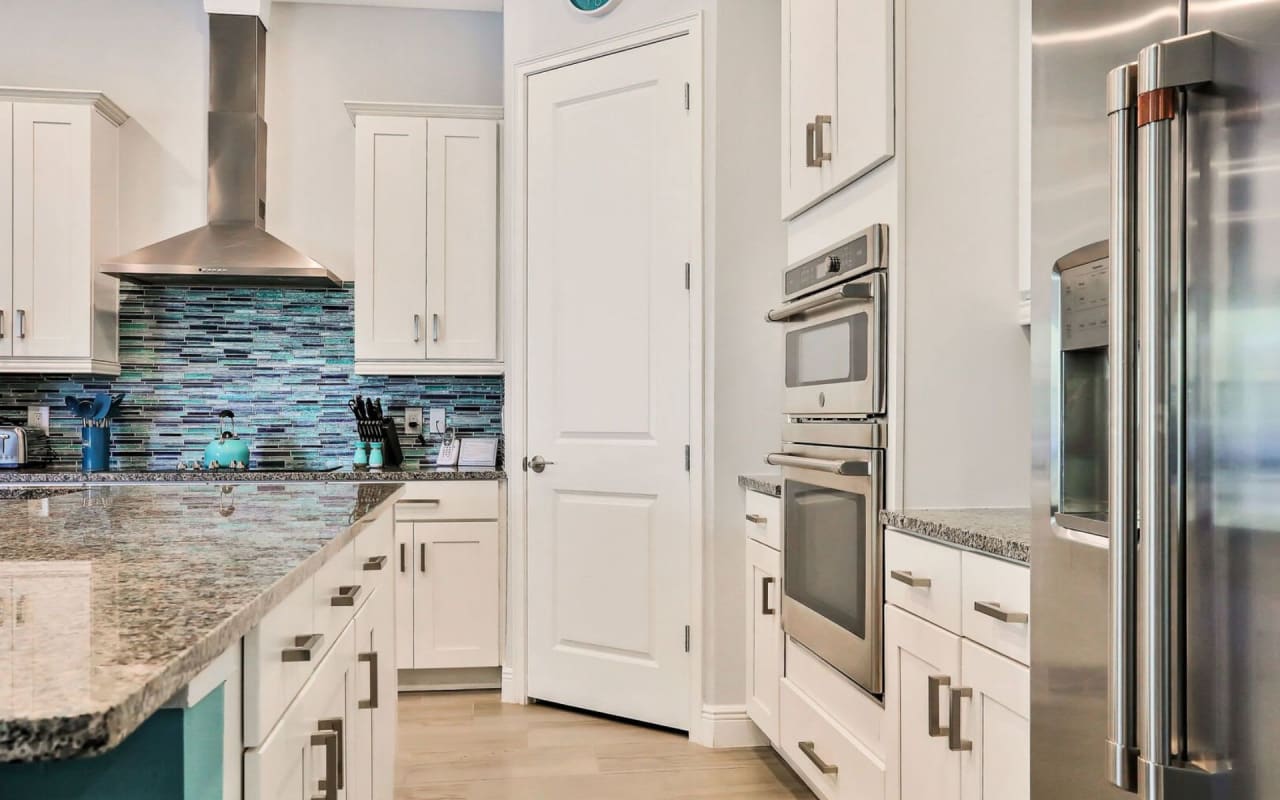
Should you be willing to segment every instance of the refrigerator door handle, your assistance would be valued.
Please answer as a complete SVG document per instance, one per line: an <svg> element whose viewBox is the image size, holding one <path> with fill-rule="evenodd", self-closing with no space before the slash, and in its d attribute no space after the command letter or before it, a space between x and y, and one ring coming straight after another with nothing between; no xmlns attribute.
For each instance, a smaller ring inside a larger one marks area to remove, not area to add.
<svg viewBox="0 0 1280 800"><path fill-rule="evenodd" d="M1185 521L1185 415L1183 393L1185 382L1185 302L1184 211L1181 201L1185 177L1182 171L1184 90L1212 82L1216 51L1227 46L1227 40L1210 30L1147 46L1138 59L1137 96L1138 153L1137 208L1140 341L1138 408L1139 453L1138 516L1141 526L1138 572L1138 706L1138 794L1146 800L1188 797L1230 797L1231 770L1229 760L1207 763L1188 760L1186 726L1185 632L1182 627Z"/></svg>
<svg viewBox="0 0 1280 800"><path fill-rule="evenodd" d="M1136 545L1137 438L1136 433L1137 338L1136 333L1137 294L1135 237L1137 62L1114 68L1107 76L1107 105L1110 140L1110 236L1108 353L1109 357L1108 428L1109 532L1108 587L1107 781L1126 792L1137 790Z"/></svg>

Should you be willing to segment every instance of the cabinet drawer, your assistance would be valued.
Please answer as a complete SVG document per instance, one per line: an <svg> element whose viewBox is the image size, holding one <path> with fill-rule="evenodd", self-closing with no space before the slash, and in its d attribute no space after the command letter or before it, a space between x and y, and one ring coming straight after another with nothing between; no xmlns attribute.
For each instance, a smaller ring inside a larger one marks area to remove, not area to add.
<svg viewBox="0 0 1280 800"><path fill-rule="evenodd" d="M1024 664L1030 664L1031 623L1029 618L1030 604L1030 568L971 552L963 552L963 599L962 614L963 636Z"/></svg>
<svg viewBox="0 0 1280 800"><path fill-rule="evenodd" d="M885 550L885 593L886 601L955 633L961 633L962 570L962 551L956 548L934 543L890 529L886 531ZM928 580L928 586L911 586L911 580L918 584Z"/></svg>
<svg viewBox="0 0 1280 800"><path fill-rule="evenodd" d="M839 727L836 722L800 691L788 680L783 680L780 691L781 749L788 760L818 794L828 800L883 800L885 789L885 768L883 763L859 742Z"/></svg>
<svg viewBox="0 0 1280 800"><path fill-rule="evenodd" d="M882 704L846 677L801 645L786 636L785 647L785 675L792 685L804 693L877 757L883 758L886 750L884 731L885 710Z"/></svg>
<svg viewBox="0 0 1280 800"><path fill-rule="evenodd" d="M782 505L780 499L749 490L745 494L746 531L749 538L780 551L782 546L781 529Z"/></svg>
<svg viewBox="0 0 1280 800"><path fill-rule="evenodd" d="M309 580L298 587L266 615L260 623L244 637L244 743L246 747L257 746L266 738L283 712L309 677L332 640L325 638L317 628L314 612L313 581Z"/></svg>
<svg viewBox="0 0 1280 800"><path fill-rule="evenodd" d="M377 573L365 573L359 568L355 553L355 541L346 546L320 567L313 580L313 599L315 610L316 629L325 637L325 650L329 647L347 624L354 618L355 610L368 596L373 588L373 580L365 577Z"/></svg>
<svg viewBox="0 0 1280 800"><path fill-rule="evenodd" d="M452 520L492 520L498 518L498 482L475 482L439 481L408 485L407 496L396 504L395 517L396 522Z"/></svg>
<svg viewBox="0 0 1280 800"><path fill-rule="evenodd" d="M371 594L374 589L384 585L390 586L392 575L398 567L398 561L394 538L394 521L392 513L384 513L364 529L354 541L356 563L357 579L366 590L363 594ZM366 599L362 597L358 599L362 602Z"/></svg>

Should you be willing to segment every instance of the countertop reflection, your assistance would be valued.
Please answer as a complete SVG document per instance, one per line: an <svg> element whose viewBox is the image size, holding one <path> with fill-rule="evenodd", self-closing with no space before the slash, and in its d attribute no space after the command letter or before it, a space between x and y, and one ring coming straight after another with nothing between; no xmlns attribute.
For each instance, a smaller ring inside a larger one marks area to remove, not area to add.
<svg viewBox="0 0 1280 800"><path fill-rule="evenodd" d="M106 751L122 740L357 534L360 521L401 494L401 484L298 483L228 485L168 484L95 487L33 499L0 499L0 762L57 759Z"/></svg>

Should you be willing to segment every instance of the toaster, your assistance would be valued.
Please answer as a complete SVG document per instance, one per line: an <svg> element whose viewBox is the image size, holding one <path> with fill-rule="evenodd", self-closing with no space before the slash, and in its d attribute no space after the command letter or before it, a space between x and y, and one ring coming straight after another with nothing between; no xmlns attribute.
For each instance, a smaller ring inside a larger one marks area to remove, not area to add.
<svg viewBox="0 0 1280 800"><path fill-rule="evenodd" d="M16 468L49 464L52 459L52 449L48 436L40 430L29 429L19 425L2 425L0 429L0 468Z"/></svg>

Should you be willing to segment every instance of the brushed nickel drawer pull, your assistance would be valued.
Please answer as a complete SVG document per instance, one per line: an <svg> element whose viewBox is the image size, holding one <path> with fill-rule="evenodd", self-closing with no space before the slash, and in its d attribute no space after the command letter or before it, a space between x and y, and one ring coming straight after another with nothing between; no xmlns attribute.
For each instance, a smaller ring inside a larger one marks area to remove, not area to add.
<svg viewBox="0 0 1280 800"><path fill-rule="evenodd" d="M911 571L895 570L891 570L890 575L891 578L913 588L929 588L932 584L932 580L928 578L914 576Z"/></svg>
<svg viewBox="0 0 1280 800"><path fill-rule="evenodd" d="M949 750L959 752L972 750L972 741L961 738L961 701L972 697L972 688L950 688L950 722L948 740Z"/></svg>
<svg viewBox="0 0 1280 800"><path fill-rule="evenodd" d="M420 544L420 572L425 575L427 572L427 544L424 542Z"/></svg>
<svg viewBox="0 0 1280 800"><path fill-rule="evenodd" d="M388 559L386 555L370 556L363 565L362 568L363 571L381 571L385 566Z"/></svg>
<svg viewBox="0 0 1280 800"><path fill-rule="evenodd" d="M406 572L406 544L402 542L399 545L399 554L400 572L402 573Z"/></svg>
<svg viewBox="0 0 1280 800"><path fill-rule="evenodd" d="M337 743L336 778L333 782L338 790L345 789L345 750L344 721L342 717L324 719L319 722L319 729L323 731L333 731ZM320 788L327 788L326 785Z"/></svg>
<svg viewBox="0 0 1280 800"><path fill-rule="evenodd" d="M949 727L940 725L940 690L950 686L951 680L949 676L941 675L936 675L928 677L928 735L932 738L944 738L949 736Z"/></svg>
<svg viewBox="0 0 1280 800"><path fill-rule="evenodd" d="M816 115L814 125L815 125L814 140L814 159L815 163L811 166L820 166L823 162L832 160L832 153L827 151L825 143L824 128L832 123L832 117L828 115Z"/></svg>
<svg viewBox="0 0 1280 800"><path fill-rule="evenodd" d="M976 601L974 605L974 611L993 618L1004 623L1024 624L1029 622L1029 616L1026 612L1007 611L998 602Z"/></svg>
<svg viewBox="0 0 1280 800"><path fill-rule="evenodd" d="M338 758L337 743L337 733L331 730L321 730L311 735L310 742L312 746L325 746L326 779L336 775ZM319 795L312 795L312 800L337 800L338 794L338 789L336 780L320 779L317 784L324 794Z"/></svg>
<svg viewBox="0 0 1280 800"><path fill-rule="evenodd" d="M282 661L287 663L304 662L310 662L313 656L323 643L323 634L316 633L308 635L296 636L294 640L294 647L286 648L282 651Z"/></svg>
<svg viewBox="0 0 1280 800"><path fill-rule="evenodd" d="M826 762L817 754L814 742L810 741L800 741L797 745L801 751L819 770L824 775L834 775L838 774L838 766Z"/></svg>
<svg viewBox="0 0 1280 800"><path fill-rule="evenodd" d="M761 594L762 602L761 615L775 615L775 610L770 606L769 599L769 592L770 586L774 584L775 578L771 576L763 576L761 582Z"/></svg>
<svg viewBox="0 0 1280 800"><path fill-rule="evenodd" d="M358 653L358 662L363 663L368 663L370 667L369 678L370 694L368 699L358 701L358 709L377 709L379 705L379 665L379 654L375 651L367 653Z"/></svg>
<svg viewBox="0 0 1280 800"><path fill-rule="evenodd" d="M746 514L745 518L748 522L759 525L766 524L768 520L766 517L756 514Z"/></svg>
<svg viewBox="0 0 1280 800"><path fill-rule="evenodd" d="M349 607L354 606L356 599L360 593L362 587L359 585L346 585L339 587L338 593L331 597L331 606L340 607Z"/></svg>

